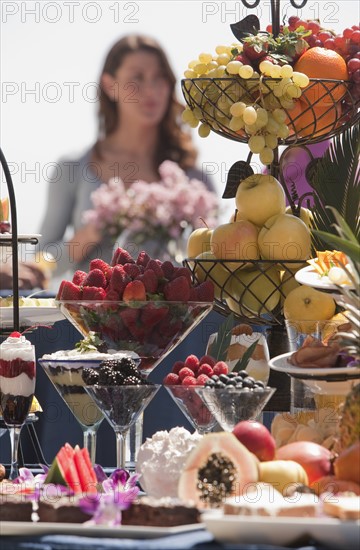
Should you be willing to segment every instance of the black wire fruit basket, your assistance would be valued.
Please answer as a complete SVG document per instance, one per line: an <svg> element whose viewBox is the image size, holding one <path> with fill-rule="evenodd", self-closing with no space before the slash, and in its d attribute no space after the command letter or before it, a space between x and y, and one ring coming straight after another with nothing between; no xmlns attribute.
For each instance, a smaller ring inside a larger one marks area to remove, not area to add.
<svg viewBox="0 0 360 550"><path fill-rule="evenodd" d="M289 136L283 139L279 139L279 145L289 145L305 143L315 143L334 136L340 133L360 119L360 114L359 110L360 102L353 90L354 83L348 81L331 79L311 79L300 99L295 101L293 109L288 109L282 105L279 98L274 94L274 87L282 80L267 77L262 78L259 86L259 78L244 79L236 75L236 77L208 78L204 77L182 80L182 91L186 102L199 121L208 125L213 132L232 140L247 143L251 136L244 129L236 127L237 120L229 112L232 105L238 102L243 102L248 105L257 104L261 106L264 101L273 107L283 109L286 113L289 130Z"/></svg>
<svg viewBox="0 0 360 550"><path fill-rule="evenodd" d="M283 325L283 316L282 312L284 300L291 289L297 286L294 275L297 270L308 265L306 261L298 260L275 261L271 260L231 260L188 258L183 263L191 271L193 280L199 283L208 280L213 281L215 294L214 309L220 313L226 315L232 313L239 322L267 326Z"/></svg>

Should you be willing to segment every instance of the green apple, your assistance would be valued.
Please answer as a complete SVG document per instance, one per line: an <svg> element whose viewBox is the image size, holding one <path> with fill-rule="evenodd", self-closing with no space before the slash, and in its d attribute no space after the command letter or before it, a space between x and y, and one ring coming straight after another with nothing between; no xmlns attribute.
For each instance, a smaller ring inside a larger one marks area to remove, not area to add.
<svg viewBox="0 0 360 550"><path fill-rule="evenodd" d="M282 214L272 217L266 221L259 234L258 243L262 259L283 261L290 260L305 260L310 257L311 249L311 237L310 230L300 218L289 214ZM289 264L289 268L295 268L301 266L301 264Z"/></svg>
<svg viewBox="0 0 360 550"><path fill-rule="evenodd" d="M187 244L187 258L195 258L202 253L210 250L210 240L212 233L212 229L205 227L195 229L189 236Z"/></svg>
<svg viewBox="0 0 360 550"><path fill-rule="evenodd" d="M225 298L228 306L234 312L243 316L247 316L252 314L259 315L273 311L279 303L281 295L279 290L280 282L280 275L275 266L270 266L264 273L258 269L249 271L243 270L237 270L226 286L226 289L229 296Z"/></svg>
<svg viewBox="0 0 360 550"><path fill-rule="evenodd" d="M285 193L281 185L277 179L270 175L260 174L254 174L241 181L236 192L235 202L239 218L247 220L260 227L272 216L284 213L286 208Z"/></svg>

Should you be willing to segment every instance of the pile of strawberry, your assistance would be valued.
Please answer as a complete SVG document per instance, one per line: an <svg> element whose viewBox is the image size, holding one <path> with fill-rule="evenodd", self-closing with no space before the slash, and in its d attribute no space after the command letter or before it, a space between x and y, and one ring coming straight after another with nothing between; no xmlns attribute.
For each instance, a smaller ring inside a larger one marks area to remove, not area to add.
<svg viewBox="0 0 360 550"><path fill-rule="evenodd" d="M187 357L184 361L179 361L175 362L171 372L167 374L163 380L164 385L200 386L204 386L206 382L210 380L212 376L228 375L229 370L228 365L223 361L218 361L209 355L205 355L200 358L192 354Z"/></svg>
<svg viewBox="0 0 360 550"><path fill-rule="evenodd" d="M157 300L191 302L212 302L214 298L214 287L212 281L206 281L200 284L193 284L190 271L185 267L174 266L170 261L161 262L160 260L151 258L145 251L140 252L136 260L125 250L119 247L114 253L111 263L107 263L101 259L91 260L88 272L77 270L71 281L62 280L56 298L63 301L122 301L126 302L137 301Z"/></svg>

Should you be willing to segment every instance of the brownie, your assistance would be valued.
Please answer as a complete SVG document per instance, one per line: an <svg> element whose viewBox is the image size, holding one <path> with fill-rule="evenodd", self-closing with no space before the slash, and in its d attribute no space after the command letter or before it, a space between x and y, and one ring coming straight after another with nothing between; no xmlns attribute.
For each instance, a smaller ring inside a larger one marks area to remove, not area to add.
<svg viewBox="0 0 360 550"><path fill-rule="evenodd" d="M152 526L157 527L168 527L191 524L200 523L200 515L199 510L195 507L187 505L174 499L152 499L148 497L143 497L136 501L126 510L122 511L122 525Z"/></svg>
<svg viewBox="0 0 360 550"><path fill-rule="evenodd" d="M89 520L92 516L82 511L78 504L80 498L73 496L62 496L55 499L51 499L42 497L39 501L39 506L37 511L40 522L75 523L83 523Z"/></svg>
<svg viewBox="0 0 360 550"><path fill-rule="evenodd" d="M31 521L32 512L33 512L32 502L29 498L24 495L8 494L0 494L0 521L24 521L28 522Z"/></svg>

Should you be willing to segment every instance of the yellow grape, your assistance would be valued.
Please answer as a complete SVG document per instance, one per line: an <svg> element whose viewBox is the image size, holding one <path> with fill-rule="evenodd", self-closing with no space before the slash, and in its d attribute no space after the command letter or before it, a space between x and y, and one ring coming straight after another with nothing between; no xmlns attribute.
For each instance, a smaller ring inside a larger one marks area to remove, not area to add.
<svg viewBox="0 0 360 550"><path fill-rule="evenodd" d="M199 63L193 67L193 69L198 75L201 74L206 74L207 70L207 68L206 64L202 63Z"/></svg>
<svg viewBox="0 0 360 550"><path fill-rule="evenodd" d="M208 124L204 123L201 123L198 129L198 133L200 137L205 138L210 134L211 128Z"/></svg>
<svg viewBox="0 0 360 550"><path fill-rule="evenodd" d="M222 54L218 56L216 60L219 66L220 65L227 65L230 60L230 55L227 53L222 53Z"/></svg>
<svg viewBox="0 0 360 550"><path fill-rule="evenodd" d="M242 65L239 69L238 73L241 78L248 79L252 77L254 72L252 67L249 65Z"/></svg>
<svg viewBox="0 0 360 550"><path fill-rule="evenodd" d="M285 124L280 124L279 129L277 133L277 136L282 139L286 139L289 135L289 129L287 125Z"/></svg>
<svg viewBox="0 0 360 550"><path fill-rule="evenodd" d="M244 115L243 114L243 113L247 106L246 105L244 102L235 102L230 108L230 113L234 116L236 117Z"/></svg>
<svg viewBox="0 0 360 550"><path fill-rule="evenodd" d="M194 71L190 69L186 70L185 69L184 74L185 78L190 79L195 78L197 77L197 73Z"/></svg>
<svg viewBox="0 0 360 550"><path fill-rule="evenodd" d="M199 60L193 60L188 63L188 68L193 69L199 62Z"/></svg>
<svg viewBox="0 0 360 550"><path fill-rule="evenodd" d="M239 61L233 60L228 63L226 67L227 72L232 75L236 75L240 73L239 72L240 67L243 67L243 64Z"/></svg>
<svg viewBox="0 0 360 550"><path fill-rule="evenodd" d="M270 76L273 78L280 78L281 74L281 69L280 65L272 65L272 67L270 71Z"/></svg>
<svg viewBox="0 0 360 550"><path fill-rule="evenodd" d="M261 153L265 147L265 140L264 136L260 135L255 135L249 138L248 145L252 153L257 154Z"/></svg>
<svg viewBox="0 0 360 550"><path fill-rule="evenodd" d="M293 74L293 69L291 65L286 64L281 67L280 76L283 78L290 78Z"/></svg>
<svg viewBox="0 0 360 550"><path fill-rule="evenodd" d="M268 113L266 110L266 109L260 107L260 108L257 109L257 114L256 127L259 129L265 126L267 126L266 125L268 121Z"/></svg>
<svg viewBox="0 0 360 550"><path fill-rule="evenodd" d="M202 53L200 54L199 55L199 61L202 63L207 64L211 62L213 57L212 54L208 53Z"/></svg>
<svg viewBox="0 0 360 550"><path fill-rule="evenodd" d="M216 46L215 50L218 55L220 55L227 52L227 46L221 45L217 45L219 46Z"/></svg>
<svg viewBox="0 0 360 550"><path fill-rule="evenodd" d="M257 133L258 132L258 128L257 128L256 124L251 124L253 125L245 125L245 130L248 135L252 135Z"/></svg>
<svg viewBox="0 0 360 550"><path fill-rule="evenodd" d="M274 159L274 155L273 150L268 147L265 147L261 152L259 156L260 160L263 164L267 165L272 163Z"/></svg>
<svg viewBox="0 0 360 550"><path fill-rule="evenodd" d="M182 119L184 123L189 122L194 119L194 115L191 109L187 107L186 107L182 113Z"/></svg>
<svg viewBox="0 0 360 550"><path fill-rule="evenodd" d="M261 62L259 66L259 70L264 74L268 76L272 76L270 72L274 64L267 60L265 60Z"/></svg>
<svg viewBox="0 0 360 550"><path fill-rule="evenodd" d="M265 136L265 141L266 147L270 148L271 149L276 149L276 148L278 145L278 138L273 134L267 133Z"/></svg>
<svg viewBox="0 0 360 550"><path fill-rule="evenodd" d="M277 135L278 131L280 126L272 116L269 116L269 118L268 122L266 126L266 130L271 134Z"/></svg>
<svg viewBox="0 0 360 550"><path fill-rule="evenodd" d="M220 78L225 75L226 67L226 65L219 65L217 69L217 73L219 78Z"/></svg>
<svg viewBox="0 0 360 550"><path fill-rule="evenodd" d="M246 107L246 108L243 113L243 117L245 124L250 124L248 125L255 124L255 123L257 119L257 115L256 110L251 106Z"/></svg>
<svg viewBox="0 0 360 550"><path fill-rule="evenodd" d="M298 72L293 72L292 78L293 82L301 88L304 88L308 86L310 81L309 80L308 76L302 73Z"/></svg>
<svg viewBox="0 0 360 550"><path fill-rule="evenodd" d="M233 116L230 121L229 123L229 127L231 130L236 132L237 131L244 128L245 125L242 117L237 117Z"/></svg>
<svg viewBox="0 0 360 550"><path fill-rule="evenodd" d="M216 62L216 61L211 60L207 65L208 71L215 69L217 69L218 65Z"/></svg>
<svg viewBox="0 0 360 550"><path fill-rule="evenodd" d="M292 99L285 96L284 96L280 98L280 103L283 108L287 110L292 109L294 106L294 102Z"/></svg>
<svg viewBox="0 0 360 550"><path fill-rule="evenodd" d="M285 89L285 95L289 97L295 99L297 99L302 96L301 95L302 93L300 87L293 83L292 84L288 84Z"/></svg>
<svg viewBox="0 0 360 550"><path fill-rule="evenodd" d="M273 118L279 123L284 123L287 117L287 116L286 112L282 109L276 108L272 113Z"/></svg>

